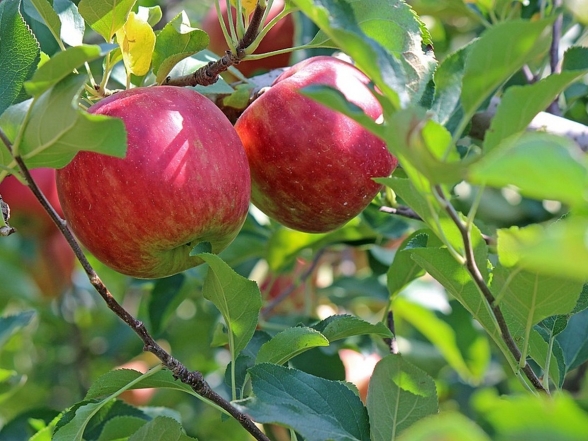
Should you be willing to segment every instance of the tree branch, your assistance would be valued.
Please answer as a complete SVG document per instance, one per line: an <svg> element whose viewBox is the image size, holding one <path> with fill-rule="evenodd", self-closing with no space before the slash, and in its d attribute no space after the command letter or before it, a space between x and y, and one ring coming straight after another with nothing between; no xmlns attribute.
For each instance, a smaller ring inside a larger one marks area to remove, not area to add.
<svg viewBox="0 0 588 441"><path fill-rule="evenodd" d="M260 28L266 8L266 6L261 6L258 1L256 8L253 13L248 27L243 36L238 43L234 53L230 50L226 51L225 55L218 60L210 63L200 68L191 74L176 78L167 77L162 84L163 85L183 87L200 85L207 86L214 84L218 79L220 74L225 71L231 66L239 64L242 59L246 57L245 49L251 45L259 33Z"/></svg>
<svg viewBox="0 0 588 441"><path fill-rule="evenodd" d="M495 301L495 297L486 283L475 261L474 252L470 237L470 233L466 224L462 221L457 212L446 198L441 187L437 185L433 189L444 203L445 210L456 225L462 237L465 253L466 267L476 285L490 307L497 322L503 340L516 361L520 363L522 355L511 334L501 310ZM534 372L526 360L522 370L535 388L542 392L548 393L539 379Z"/></svg>
<svg viewBox="0 0 588 441"><path fill-rule="evenodd" d="M162 362L164 366L172 372L175 378L188 385L199 395L213 402L223 409L234 418L258 441L270 441L268 437L262 432L249 417L241 412L214 391L204 379L202 373L195 371L189 371L183 364L173 357L158 344L150 334L143 323L135 318L119 304L88 261L79 244L68 227L65 220L60 217L37 186L22 158L18 155L13 157L28 186L64 236L71 247L85 272L90 282L106 303L108 307L140 337L144 344L144 351L151 352ZM0 138L12 155L12 144L0 128Z"/></svg>

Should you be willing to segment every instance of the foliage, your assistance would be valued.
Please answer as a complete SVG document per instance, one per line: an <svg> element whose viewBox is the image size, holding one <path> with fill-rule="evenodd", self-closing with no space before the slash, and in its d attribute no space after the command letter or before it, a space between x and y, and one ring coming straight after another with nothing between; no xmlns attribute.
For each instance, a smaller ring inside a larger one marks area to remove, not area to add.
<svg viewBox="0 0 588 441"><path fill-rule="evenodd" d="M562 8L546 1L374 0L291 0L284 13L296 14L301 31L294 58L304 58L324 50L345 52L370 78L384 114L377 124L332 89L312 86L303 93L351 118L385 140L401 166L390 177L380 179L386 190L359 216L334 233L310 234L290 230L264 217L253 206L237 240L219 256L193 249L207 264L162 280L136 280L117 274L88 255L92 265L121 305L145 323L148 331L187 368L202 373L209 385L225 400L263 426L270 439L341 440L523 439L583 439L588 428L586 368L588 361L588 244L588 161L572 133L566 137L551 130L526 131L536 116L548 108L571 121L588 122L586 16L575 1ZM202 396L142 349L140 340L95 294L81 267L77 268L68 291L58 298L44 298L23 261L35 249L31 237L0 237L0 439L30 440L244 440L252 438L216 401ZM0 178L22 172L19 157L27 167L63 167L82 149L124 157L126 134L120 121L84 112L89 105L116 89L159 84L194 71L215 59L206 49L210 39L197 25L210 2L180 3L186 10L178 13L163 2L124 0L5 0L0 2ZM221 78L215 85L195 88L215 100L243 103L242 94L257 86L254 80L233 86ZM475 118L498 102L484 139L474 137ZM364 361L354 368L371 381L352 384L354 370L345 350L360 352ZM232 31L242 38L250 17L246 13ZM373 373L365 367L371 355L377 360ZM235 1L252 12L255 2Z"/></svg>

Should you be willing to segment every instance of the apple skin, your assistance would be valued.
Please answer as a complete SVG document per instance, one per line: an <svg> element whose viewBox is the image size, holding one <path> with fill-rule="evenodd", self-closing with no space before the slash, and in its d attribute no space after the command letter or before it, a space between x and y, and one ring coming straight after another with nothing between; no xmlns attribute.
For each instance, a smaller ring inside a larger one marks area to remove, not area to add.
<svg viewBox="0 0 588 441"><path fill-rule="evenodd" d="M291 13L278 22L267 34L259 45L255 52L257 54L266 53L293 47L294 43L295 27L294 21ZM208 49L220 56L223 56L228 48L227 42L225 40L214 5L202 19L201 29L208 33L210 39L210 43ZM289 65L291 53L284 53L265 58L259 60L243 61L236 66L243 75L249 77L258 72L284 67ZM266 24L283 10L284 6L284 0L275 0L273 3L265 23ZM228 16L226 3L224 0L220 2L220 9L224 22L228 30ZM232 9L232 17L236 18L236 11L234 7Z"/></svg>
<svg viewBox="0 0 588 441"><path fill-rule="evenodd" d="M6 203L10 206L11 212L10 224L23 236L40 238L49 236L57 232L56 226L40 203L29 188L23 184L14 176L7 176L0 184L0 193ZM55 169L45 168L38 168L30 170L31 175L39 188L59 215L64 216L59 202L55 180L56 174Z"/></svg>
<svg viewBox="0 0 588 441"><path fill-rule="evenodd" d="M382 114L381 106L366 85L369 81L366 76L349 63L327 56L318 56L303 61L288 69L274 81L272 87L249 106L236 122L235 128L243 143L250 165L252 180L252 202L265 214L292 229L312 233L322 233L337 229L361 212L383 187L371 178L388 176L397 165L397 160L389 152L384 141L369 132L351 119L299 93L300 89L312 85L326 85L336 88L374 120Z"/></svg>
<svg viewBox="0 0 588 441"><path fill-rule="evenodd" d="M213 254L220 252L232 242L245 220L249 206L250 190L250 173L241 142L227 118L211 101L191 89L165 86L125 90L109 97L90 107L89 112L121 118L127 130L127 156L122 159L90 152L79 152L69 164L57 172L57 188L66 219L81 243L100 261L121 273L138 278L159 278L169 276L200 264L202 260L189 254L193 247L202 242L210 242Z"/></svg>

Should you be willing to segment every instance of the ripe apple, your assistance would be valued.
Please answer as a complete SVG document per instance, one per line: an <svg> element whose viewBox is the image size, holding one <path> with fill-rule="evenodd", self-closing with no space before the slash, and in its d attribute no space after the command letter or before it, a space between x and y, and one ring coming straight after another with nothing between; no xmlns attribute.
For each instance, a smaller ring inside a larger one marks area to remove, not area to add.
<svg viewBox="0 0 588 441"><path fill-rule="evenodd" d="M210 100L190 89L165 86L132 89L117 93L90 107L89 112L123 119L127 132L127 153L124 159L82 151L66 166L57 172L57 188L66 219L81 243L103 263L124 274L140 278L161 278L177 273L202 263L200 258L188 255L196 244L210 242L212 252L217 253L229 245L238 233L247 215L250 193L250 173L242 145L233 127L221 111Z"/></svg>
<svg viewBox="0 0 588 441"><path fill-rule="evenodd" d="M382 114L381 106L367 86L369 79L351 64L328 56L318 56L303 61L290 68L276 79L271 87L247 108L237 121L235 127L243 143L250 164L252 180L252 202L268 216L293 229L313 233L327 232L339 228L362 211L383 187L371 178L388 176L397 165L397 160L389 152L384 141L369 132L351 119L299 93L300 89L312 85L326 85L337 89L351 102L360 107L370 117L375 120Z"/></svg>
<svg viewBox="0 0 588 441"><path fill-rule="evenodd" d="M14 176L7 176L0 184L0 194L11 209L11 215L10 224L17 229L18 232L27 237L45 237L53 234L57 232L57 228L40 203L29 188L23 184ZM57 193L55 179L56 173L54 169L46 168L31 169L30 172L37 185L60 216L63 216Z"/></svg>
<svg viewBox="0 0 588 441"><path fill-rule="evenodd" d="M263 39L255 52L256 54L266 53L293 47L294 43L295 26L291 13L278 22L268 33ZM213 52L220 56L224 55L228 47L221 28L215 7L213 6L204 17L201 24L201 29L208 33L210 38L210 42L209 49ZM248 77L257 72L288 66L290 59L290 53L284 53L265 58L259 60L243 61L237 67L241 73ZM265 23L266 24L281 12L284 7L284 0L275 0L273 3ZM224 0L220 2L220 9L224 22L228 30L228 15L226 3ZM236 14L236 10L233 6L232 13L233 20L235 20Z"/></svg>

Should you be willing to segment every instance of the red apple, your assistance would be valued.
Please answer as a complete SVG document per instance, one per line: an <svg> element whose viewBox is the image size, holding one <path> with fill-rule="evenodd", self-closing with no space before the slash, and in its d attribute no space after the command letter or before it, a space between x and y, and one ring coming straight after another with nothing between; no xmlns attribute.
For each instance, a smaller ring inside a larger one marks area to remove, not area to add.
<svg viewBox="0 0 588 441"><path fill-rule="evenodd" d="M34 237L45 237L56 233L57 228L40 203L29 188L23 184L14 176L7 176L0 184L0 194L11 209L11 215L10 224L17 229L17 231L25 236ZM45 168L29 170L34 180L49 202L61 216L63 215L57 193L55 178L56 174L55 169Z"/></svg>
<svg viewBox="0 0 588 441"><path fill-rule="evenodd" d="M291 13L278 22L268 33L263 39L255 52L257 54L266 53L293 47L294 43L295 26ZM228 50L228 46L223 34L219 21L216 8L213 6L204 17L201 25L201 29L208 33L210 38L210 44L208 49L220 56L224 55L226 50ZM284 53L265 58L259 60L243 61L237 67L241 73L248 77L257 72L288 66L291 53ZM284 0L275 0L273 3L265 23L266 24L283 10L284 6ZM228 30L228 16L226 2L221 0L220 5L221 14ZM236 10L232 7L232 16L234 20L236 16Z"/></svg>
<svg viewBox="0 0 588 441"><path fill-rule="evenodd" d="M317 56L306 60L293 66L277 78L270 89L248 107L234 126L244 145L251 169L252 181L252 202L268 216L293 229L313 233L327 232L339 228L362 211L383 187L371 178L388 176L396 166L397 160L389 152L384 141L369 132L351 119L299 93L300 89L312 85L326 85L337 89L351 102L362 108L375 121L382 113L381 106L367 86L369 79L351 64L331 57Z"/></svg>
<svg viewBox="0 0 588 441"><path fill-rule="evenodd" d="M177 273L202 263L200 258L188 255L195 245L205 242L210 243L212 252L217 253L229 245L238 233L247 215L250 193L250 174L243 147L233 127L221 111L209 100L191 89L165 86L125 90L106 98L90 108L88 112L121 118L127 130L127 156L122 159L90 152L81 152L65 167L57 172L57 187L66 220L82 244L103 263L124 274L140 278L161 278Z"/></svg>
<svg viewBox="0 0 588 441"><path fill-rule="evenodd" d="M268 303L288 290L288 294L273 311L277 313L290 313L296 311L303 311L308 293L313 300L315 296L315 283L317 278L316 273L304 281L299 280L310 267L311 263L301 258L297 258L293 269L289 272L279 273L269 270L259 285L262 296Z"/></svg>

